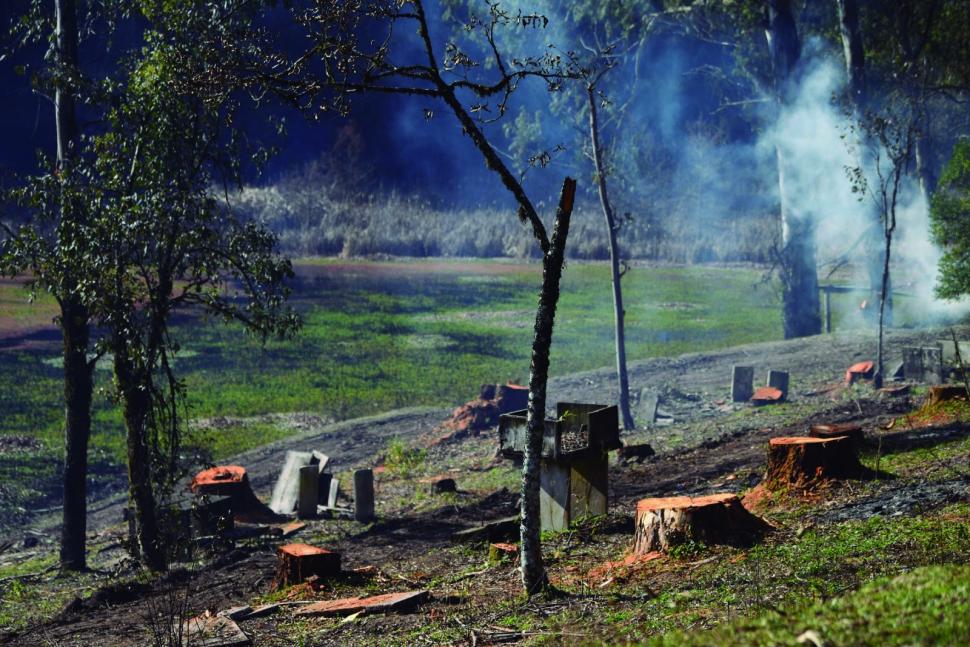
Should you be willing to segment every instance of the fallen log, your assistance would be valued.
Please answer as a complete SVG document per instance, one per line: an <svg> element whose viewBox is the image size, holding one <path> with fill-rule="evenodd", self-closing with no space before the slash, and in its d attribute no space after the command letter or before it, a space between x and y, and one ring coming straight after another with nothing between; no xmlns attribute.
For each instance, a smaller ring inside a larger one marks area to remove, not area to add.
<svg viewBox="0 0 970 647"><path fill-rule="evenodd" d="M637 506L634 555L643 555L656 551L666 552L675 546L690 542L744 546L751 545L773 529L770 525L744 508L738 496L730 492L697 497L682 496L663 498L650 498L639 501Z"/></svg>

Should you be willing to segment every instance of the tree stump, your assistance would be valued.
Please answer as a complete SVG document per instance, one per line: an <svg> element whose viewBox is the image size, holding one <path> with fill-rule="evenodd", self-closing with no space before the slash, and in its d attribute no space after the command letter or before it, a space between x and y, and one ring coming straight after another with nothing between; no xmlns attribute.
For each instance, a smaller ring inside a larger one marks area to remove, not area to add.
<svg viewBox="0 0 970 647"><path fill-rule="evenodd" d="M301 583L313 576L324 578L339 575L341 571L341 554L301 543L282 545L277 552L277 569L274 581L274 589L280 589Z"/></svg>
<svg viewBox="0 0 970 647"><path fill-rule="evenodd" d="M855 423L832 423L828 424L821 424L811 425L809 433L809 437L828 439L844 436L849 437L857 451L861 448L864 442L864 436L862 426Z"/></svg>
<svg viewBox="0 0 970 647"><path fill-rule="evenodd" d="M751 545L772 529L770 525L744 508L736 494L722 493L698 497L686 497L650 498L639 501L637 507L634 554L639 555L657 551L668 551L671 547L691 541L712 544L725 544L739 546Z"/></svg>
<svg viewBox="0 0 970 647"><path fill-rule="evenodd" d="M964 385L946 384L930 385L926 406L931 406L954 400L961 400L966 401L968 400L966 387Z"/></svg>
<svg viewBox="0 0 970 647"><path fill-rule="evenodd" d="M275 513L256 496L252 489L245 468L237 465L227 465L215 467L198 472L192 480L190 486L191 491L198 495L208 495L227 496L232 499L232 509L235 520L244 523L277 523L288 518Z"/></svg>
<svg viewBox="0 0 970 647"><path fill-rule="evenodd" d="M768 490L780 490L792 487L809 488L827 479L850 478L859 475L863 469L858 459L857 449L851 437L842 435L828 438L808 437L784 437L774 438L769 441L766 473L762 483Z"/></svg>

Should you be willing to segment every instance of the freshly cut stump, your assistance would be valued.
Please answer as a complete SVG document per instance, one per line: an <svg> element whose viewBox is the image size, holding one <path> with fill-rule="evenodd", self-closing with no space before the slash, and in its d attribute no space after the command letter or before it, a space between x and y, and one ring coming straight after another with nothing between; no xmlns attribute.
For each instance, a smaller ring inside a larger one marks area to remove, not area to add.
<svg viewBox="0 0 970 647"><path fill-rule="evenodd" d="M634 555L641 555L656 551L668 551L671 547L691 541L713 544L725 544L739 546L751 545L772 529L770 525L744 508L736 494L723 493L697 497L648 498L639 501L637 507Z"/></svg>
<svg viewBox="0 0 970 647"><path fill-rule="evenodd" d="M854 423L833 423L829 424L821 424L811 425L809 435L810 437L828 439L835 438L841 436L848 436L851 440L857 450L862 447L864 440L863 430L861 425Z"/></svg>
<svg viewBox="0 0 970 647"><path fill-rule="evenodd" d="M191 481L190 488L194 494L203 495L229 496L232 500L233 515L236 521L247 523L276 523L286 521L288 517L276 514L257 497L252 489L245 468L237 465L226 465L213 467L199 472Z"/></svg>
<svg viewBox="0 0 970 647"><path fill-rule="evenodd" d="M857 477L863 470L859 462L857 448L850 436L841 435L828 438L804 437L784 437L774 438L769 441L766 473L762 483L768 490L780 490L792 487L809 488L824 480Z"/></svg>
<svg viewBox="0 0 970 647"><path fill-rule="evenodd" d="M280 589L301 583L312 576L323 578L339 575L341 571L341 554L301 543L282 545L277 552L277 569L274 585L274 589Z"/></svg>

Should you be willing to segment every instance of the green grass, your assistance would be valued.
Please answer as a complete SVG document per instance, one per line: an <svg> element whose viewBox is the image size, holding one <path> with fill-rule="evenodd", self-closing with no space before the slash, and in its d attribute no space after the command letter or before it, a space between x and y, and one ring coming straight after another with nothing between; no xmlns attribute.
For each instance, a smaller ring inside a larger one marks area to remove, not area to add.
<svg viewBox="0 0 970 647"><path fill-rule="evenodd" d="M527 379L540 269L538 265L484 262L341 262L318 260L301 264L293 301L306 320L297 338L260 345L237 328L182 315L174 330L186 352L177 361L188 387L191 417L250 417L273 412L310 411L338 420L418 405L452 406L474 397L480 383ZM755 287L761 275L756 270L691 267L632 270L623 280L627 307L628 356L633 360L781 338L777 295L766 285ZM0 493L8 506L52 504L58 457L62 450L62 387L56 342L46 348L0 352L0 432L39 439L44 447L27 455L0 455ZM613 362L612 309L608 266L572 263L565 270L551 363L551 376L606 366ZM96 371L97 388L91 446L95 459L113 479L123 472L124 434L117 408L109 399L110 371ZM265 425L241 425L209 439L216 458L287 436L292 430L269 422Z"/></svg>
<svg viewBox="0 0 970 647"><path fill-rule="evenodd" d="M676 632L648 642L649 645L673 646L677 645L718 646L732 644L755 645L812 644L801 637L810 630L823 645L958 645L970 642L970 566L925 566L892 578L880 578L847 595L824 602L789 608L734 622L705 633Z"/></svg>
<svg viewBox="0 0 970 647"><path fill-rule="evenodd" d="M603 609L622 613L577 614L574 608L548 618L540 629L549 634L581 634L594 639L594 644L696 644L754 644L795 644L789 639L778 642L751 640L742 632L734 639L725 639L732 631L743 632L752 627L771 626L793 632L795 636L812 627L793 619L810 615L863 588L925 567L943 565L967 577L966 565L970 563L970 505L956 504L926 516L878 517L809 529L798 536L785 532L747 551L717 547L698 548L683 556L685 562L715 558L709 563L677 570L662 577L663 562L657 562L658 578L635 579L611 591L617 600L604 603ZM887 611L874 602L869 614L879 616ZM589 568L588 558L575 558L582 567ZM879 622L895 623L891 614ZM712 634L697 633L718 626ZM924 644L910 635L910 644ZM865 603L866 595L854 599ZM863 641L858 644L883 644Z"/></svg>

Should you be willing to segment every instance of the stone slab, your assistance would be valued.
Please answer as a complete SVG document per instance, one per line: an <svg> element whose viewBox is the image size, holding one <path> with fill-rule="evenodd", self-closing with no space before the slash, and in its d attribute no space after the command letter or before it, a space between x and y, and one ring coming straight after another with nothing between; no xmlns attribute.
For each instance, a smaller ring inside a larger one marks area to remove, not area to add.
<svg viewBox="0 0 970 647"><path fill-rule="evenodd" d="M316 450L312 450L310 464L316 465L320 473L324 473L329 465L330 457Z"/></svg>
<svg viewBox="0 0 970 647"><path fill-rule="evenodd" d="M332 477L329 484L326 507L331 508L337 508L337 500L339 492L339 479Z"/></svg>
<svg viewBox="0 0 970 647"><path fill-rule="evenodd" d="M287 451L281 472L274 487L269 508L277 514L291 514L295 512L299 495L299 470L310 463L312 456L311 452Z"/></svg>
<svg viewBox="0 0 970 647"><path fill-rule="evenodd" d="M241 647L253 644L248 637L230 617L216 615L218 616L201 616L188 620L184 625L184 631L187 638L187 644L192 647Z"/></svg>
<svg viewBox="0 0 970 647"><path fill-rule="evenodd" d="M754 367L750 366L739 366L737 365L732 367L732 387L731 396L733 402L746 402L751 399L754 389Z"/></svg>
<svg viewBox="0 0 970 647"><path fill-rule="evenodd" d="M652 424L656 420L659 403L659 396L656 391L649 389L644 389L640 392L638 410L639 416L642 421L648 424Z"/></svg>
<svg viewBox="0 0 970 647"><path fill-rule="evenodd" d="M217 616L223 616L235 621L248 616L253 612L252 608L248 605L243 605L229 608L218 612Z"/></svg>
<svg viewBox="0 0 970 647"><path fill-rule="evenodd" d="M429 592L425 590L396 593L392 593L368 597L353 597L319 602L305 607L296 611L294 615L303 616L326 616L347 615L359 612L367 614L409 611L423 602L429 597Z"/></svg>

